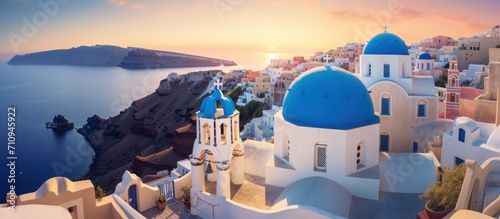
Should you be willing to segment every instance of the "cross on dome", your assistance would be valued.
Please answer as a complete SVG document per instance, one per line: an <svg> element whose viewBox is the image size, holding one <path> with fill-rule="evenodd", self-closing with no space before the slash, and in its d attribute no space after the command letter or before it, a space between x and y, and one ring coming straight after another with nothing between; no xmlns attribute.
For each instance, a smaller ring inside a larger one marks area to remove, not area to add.
<svg viewBox="0 0 500 219"><path fill-rule="evenodd" d="M387 33L388 26L386 25L384 25L383 29L384 27L384 33Z"/></svg>
<svg viewBox="0 0 500 219"><path fill-rule="evenodd" d="M329 59L329 55L327 52L325 55L325 63L328 63Z"/></svg>
<svg viewBox="0 0 500 219"><path fill-rule="evenodd" d="M221 86L222 88L223 83L219 81L221 80L219 79L218 78L216 82L214 82L214 87L215 85L216 89L220 89Z"/></svg>

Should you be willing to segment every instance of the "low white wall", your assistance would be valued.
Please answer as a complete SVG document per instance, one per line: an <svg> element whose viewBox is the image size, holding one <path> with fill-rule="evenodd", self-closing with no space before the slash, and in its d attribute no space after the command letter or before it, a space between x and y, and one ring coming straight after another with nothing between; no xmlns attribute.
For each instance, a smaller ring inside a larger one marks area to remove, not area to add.
<svg viewBox="0 0 500 219"><path fill-rule="evenodd" d="M188 173L180 178L174 180L175 198L179 198L182 197L183 193L181 189L184 187L191 187L192 183L192 179L191 172Z"/></svg>
<svg viewBox="0 0 500 219"><path fill-rule="evenodd" d="M356 196L374 200L378 200L379 196L379 188L380 186L379 179L363 178L344 176L333 176L323 172L316 172L300 173L294 170L279 168L272 166L267 166L266 173L266 184L273 185L281 187L286 187L297 180L315 176L319 177L323 177L331 180L339 184L350 192ZM285 176L283 177L269 177L271 176Z"/></svg>
<svg viewBox="0 0 500 219"><path fill-rule="evenodd" d="M192 200L191 205L191 213L200 216L205 219L228 219L245 217L243 218L262 219L289 218L312 218L319 219L334 218L338 219L345 218L330 213L314 207L308 206L293 205L279 210L263 210L246 206L236 202L202 192L197 192L195 196L195 200Z"/></svg>
<svg viewBox="0 0 500 219"><path fill-rule="evenodd" d="M143 183L141 179L136 175L126 171L122 177L122 181L116 186L114 194L118 196L123 200L128 200L129 196L128 191L131 186L136 185L137 189L136 196L137 194L138 210L140 211L144 211L156 205L155 201L155 197L159 195L159 190L157 187L153 187Z"/></svg>
<svg viewBox="0 0 500 219"><path fill-rule="evenodd" d="M265 174L266 169L265 167L267 162L273 155L273 144L265 142L259 142L252 140L246 140L243 144L245 148L245 152L244 156L245 162L244 168L244 172L250 174L262 177L265 177L266 173Z"/></svg>
<svg viewBox="0 0 500 219"><path fill-rule="evenodd" d="M380 164L379 168L380 184L380 191L400 193L423 193L428 187L430 182L436 182L436 169L434 155L429 153L380 153Z"/></svg>
<svg viewBox="0 0 500 219"><path fill-rule="evenodd" d="M117 205L118 205L128 218L141 219L146 219L146 218L134 209L127 203L121 199L118 195L114 194L112 196Z"/></svg>

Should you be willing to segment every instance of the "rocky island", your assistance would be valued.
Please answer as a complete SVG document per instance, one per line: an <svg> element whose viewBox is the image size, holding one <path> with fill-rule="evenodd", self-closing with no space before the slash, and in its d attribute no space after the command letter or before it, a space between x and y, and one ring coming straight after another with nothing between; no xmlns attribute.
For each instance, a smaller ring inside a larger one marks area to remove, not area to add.
<svg viewBox="0 0 500 219"><path fill-rule="evenodd" d="M66 119L63 115L59 114L55 116L54 117L52 121L53 122L46 122L45 126L48 128L52 129L56 131L66 131L74 128L74 123Z"/></svg>
<svg viewBox="0 0 500 219"><path fill-rule="evenodd" d="M95 46L85 46L75 47L68 49L53 50L33 53L22 55L16 55L7 63L10 65L63 65L86 66L102 66L119 67L127 69L147 69L162 68L185 67L203 67L218 66L222 65L227 66L233 66L237 64L233 61L200 56L166 51L154 50L132 47L122 48L117 46L107 45L97 45Z"/></svg>

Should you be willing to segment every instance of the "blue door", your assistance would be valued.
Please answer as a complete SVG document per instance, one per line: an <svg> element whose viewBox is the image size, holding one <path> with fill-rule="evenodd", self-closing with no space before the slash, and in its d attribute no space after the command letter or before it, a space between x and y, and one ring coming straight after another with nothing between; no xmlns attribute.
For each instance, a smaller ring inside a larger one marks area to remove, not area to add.
<svg viewBox="0 0 500 219"><path fill-rule="evenodd" d="M138 211L137 194L137 186L135 185L133 185L129 187L128 194L128 199L129 205L133 208Z"/></svg>
<svg viewBox="0 0 500 219"><path fill-rule="evenodd" d="M417 153L418 151L418 143L417 142L413 142L413 153Z"/></svg>
<svg viewBox="0 0 500 219"><path fill-rule="evenodd" d="M161 195L165 195L165 197L167 201L175 197L175 194L173 181L168 181L164 183L161 183L157 185L159 189Z"/></svg>
<svg viewBox="0 0 500 219"><path fill-rule="evenodd" d="M389 148L389 140L390 136L386 134L381 134L380 137L380 151L388 152Z"/></svg>

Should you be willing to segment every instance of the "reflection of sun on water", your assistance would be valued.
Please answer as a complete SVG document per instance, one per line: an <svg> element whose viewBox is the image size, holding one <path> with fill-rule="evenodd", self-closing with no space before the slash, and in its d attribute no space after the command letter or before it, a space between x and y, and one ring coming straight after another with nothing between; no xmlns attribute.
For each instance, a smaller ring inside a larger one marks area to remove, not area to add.
<svg viewBox="0 0 500 219"><path fill-rule="evenodd" d="M268 53L267 56L269 61L272 59L276 59L277 57L278 56L274 53Z"/></svg>

